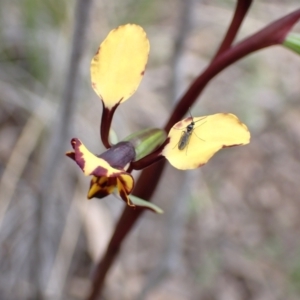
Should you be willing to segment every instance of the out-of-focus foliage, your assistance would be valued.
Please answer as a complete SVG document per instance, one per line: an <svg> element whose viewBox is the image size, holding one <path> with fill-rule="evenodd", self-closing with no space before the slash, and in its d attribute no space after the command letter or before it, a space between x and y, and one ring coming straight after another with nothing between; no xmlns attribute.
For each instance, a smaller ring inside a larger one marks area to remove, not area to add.
<svg viewBox="0 0 300 300"><path fill-rule="evenodd" d="M274 47L257 53L229 68L212 81L200 100L192 110L195 116L233 111L252 131L251 145L218 153L208 164L199 170L184 172L168 167L153 201L164 209L165 215L146 213L124 246L119 260L108 277L105 293L107 299L134 299L146 284L149 288L148 299L237 299L299 299L300 249L299 233L300 219L299 189L300 175L300 102L300 58L282 47ZM72 40L75 1L39 0L14 1L2 0L0 4L0 269L0 298L7 300L32 299L41 291L51 299L84 299L90 283L89 278L93 266L105 249L116 219L124 204L109 199L86 201L87 180L67 158L56 177L55 187L48 203L39 202L39 177L46 172L42 158L47 148L47 141L57 122L57 104L61 99L66 78ZM235 1L191 1L191 26L185 34L184 47L175 69L172 60L182 9L182 1L132 1L94 1L90 20L88 40L81 66L76 96L78 101L70 135L80 138L93 153L101 153L99 130L101 104L90 85L89 64L99 44L112 28L127 22L138 23L145 28L151 44L149 64L139 90L116 112L113 127L120 139L135 131L164 124L173 106L172 75L180 78L176 94L181 94L197 74L207 65L224 33L235 5ZM256 1L239 35L239 39L299 6L297 0L284 1ZM170 260L169 276L158 280L152 272L164 266L161 257L165 251ZM46 204L47 222L41 227L40 211ZM46 232L41 244L37 232ZM38 254L41 246L47 255L41 258ZM43 276L39 278L36 270L41 268ZM65 140L65 149L69 150L69 140Z"/></svg>

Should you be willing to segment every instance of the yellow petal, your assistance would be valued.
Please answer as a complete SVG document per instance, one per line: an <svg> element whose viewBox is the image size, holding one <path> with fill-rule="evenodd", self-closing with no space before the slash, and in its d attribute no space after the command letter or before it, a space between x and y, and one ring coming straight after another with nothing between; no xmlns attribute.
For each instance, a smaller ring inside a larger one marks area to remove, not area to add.
<svg viewBox="0 0 300 300"><path fill-rule="evenodd" d="M219 150L226 147L249 144L250 138L250 134L247 128L235 115L231 114L220 113L213 115L193 118L189 117L175 124L168 134L169 142L164 149L162 153L174 167L182 170L189 169L193 169L203 165ZM193 120L195 124L193 128L190 132L190 135L187 134L187 127Z"/></svg>
<svg viewBox="0 0 300 300"><path fill-rule="evenodd" d="M82 143L79 139L75 138L70 141L75 152L74 159L80 168L81 168L85 175L93 175L99 177L103 176L108 177L114 177L118 176L124 172L124 171L116 169L112 167L103 159L99 158L90 152Z"/></svg>
<svg viewBox="0 0 300 300"><path fill-rule="evenodd" d="M126 194L130 194L133 188L134 184L133 177L132 178L131 174L127 173L124 172L124 173L117 177L121 184L122 183L123 188L126 193Z"/></svg>
<svg viewBox="0 0 300 300"><path fill-rule="evenodd" d="M135 207L135 206L131 201L128 195L128 189L130 186L131 185L129 176L128 176L124 178L117 177L117 183L118 191L120 196L127 204L129 206ZM132 188L133 186L133 180L132 182Z"/></svg>
<svg viewBox="0 0 300 300"><path fill-rule="evenodd" d="M91 63L91 76L92 86L103 102L106 108L110 109L116 105L128 99L137 89L143 76L148 58L149 51L150 47L149 42L144 31L140 26L133 24L128 24L119 27L111 31L107 37L102 43L99 48Z"/></svg>

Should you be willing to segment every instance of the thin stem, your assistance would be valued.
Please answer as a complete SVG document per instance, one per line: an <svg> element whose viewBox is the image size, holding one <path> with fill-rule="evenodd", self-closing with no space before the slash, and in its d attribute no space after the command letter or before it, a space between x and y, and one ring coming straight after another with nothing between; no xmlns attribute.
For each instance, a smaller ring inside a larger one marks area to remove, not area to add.
<svg viewBox="0 0 300 300"><path fill-rule="evenodd" d="M213 59L211 60L213 61L221 54L230 48L236 36L245 17L252 3L252 0L238 0L236 6L235 12L233 18L225 36L222 42Z"/></svg>
<svg viewBox="0 0 300 300"><path fill-rule="evenodd" d="M109 134L113 116L116 109L119 105L119 103L110 109L106 108L104 104L104 102L102 102L103 106L103 110L102 115L100 129L100 136L103 144L108 150L111 146L111 145L109 141Z"/></svg>

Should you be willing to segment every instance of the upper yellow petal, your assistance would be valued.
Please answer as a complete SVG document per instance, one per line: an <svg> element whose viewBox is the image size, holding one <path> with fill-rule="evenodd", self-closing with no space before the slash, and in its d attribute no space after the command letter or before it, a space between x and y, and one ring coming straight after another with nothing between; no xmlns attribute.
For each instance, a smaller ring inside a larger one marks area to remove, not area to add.
<svg viewBox="0 0 300 300"><path fill-rule="evenodd" d="M245 124L242 123L235 115L231 114L220 113L213 115L193 118L189 117L175 124L168 134L169 142L164 149L162 153L174 167L183 170L196 168L204 164L219 150L226 147L249 144L250 138L250 134ZM191 124L192 120L194 122L189 134L186 127Z"/></svg>
<svg viewBox="0 0 300 300"><path fill-rule="evenodd" d="M117 104L126 100L135 92L143 76L148 58L149 51L150 47L149 42L144 31L140 26L133 24L126 24L115 29L110 32L107 37L102 43L99 48L91 63L91 79L93 88L103 101L106 108L110 109Z"/></svg>

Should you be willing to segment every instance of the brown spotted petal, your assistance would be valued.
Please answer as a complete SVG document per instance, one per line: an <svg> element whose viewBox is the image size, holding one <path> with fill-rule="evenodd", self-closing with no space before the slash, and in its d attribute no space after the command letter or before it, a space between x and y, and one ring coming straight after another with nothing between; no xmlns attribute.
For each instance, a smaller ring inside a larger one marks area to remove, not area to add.
<svg viewBox="0 0 300 300"><path fill-rule="evenodd" d="M68 156L75 160L79 167L81 168L85 175L93 175L99 177L103 176L110 177L115 177L120 174L124 173L124 168L130 161L134 159L134 149L130 147L127 147L129 143L121 143L119 150L118 147L119 143L113 147L102 154L98 157L91 153L82 143L78 138L74 138L71 140L71 144L74 150L74 153L70 152L67 153Z"/></svg>

